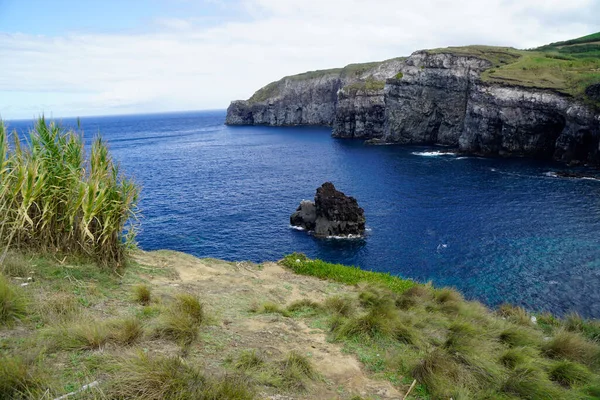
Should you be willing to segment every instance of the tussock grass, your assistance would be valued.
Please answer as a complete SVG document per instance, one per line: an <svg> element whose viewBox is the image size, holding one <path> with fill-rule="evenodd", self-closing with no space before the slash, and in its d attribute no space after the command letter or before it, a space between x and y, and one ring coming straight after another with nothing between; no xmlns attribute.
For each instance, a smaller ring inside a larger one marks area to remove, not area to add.
<svg viewBox="0 0 600 400"><path fill-rule="evenodd" d="M0 180L3 184L0 188L0 207L3 217L0 221L0 245L5 248L80 255L93 258L100 266L116 269L124 266L126 248L133 243L135 232L132 227L125 232L126 222L135 219L139 189L132 181L123 177L110 155L106 143L99 137L92 143L90 156L87 161L82 136L73 131L66 131L54 122L49 123L42 117L37 120L28 138L28 146L23 146L16 133L12 135L13 146L9 147L9 136L4 125L0 121Z"/></svg>
<svg viewBox="0 0 600 400"><path fill-rule="evenodd" d="M350 316L356 312L356 308L354 300L349 297L338 296L334 296L326 299L324 303L324 309L336 315L346 317Z"/></svg>
<svg viewBox="0 0 600 400"><path fill-rule="evenodd" d="M545 399L594 398L593 394L600 390L596 383L600 380L599 347L592 339L596 321L587 321L573 315L564 321L546 314L539 315L537 324L532 322L531 315L522 308L503 304L495 313L480 303L466 300L453 289L435 289L427 285L415 285L399 293L380 283L372 284L368 281L360 281L355 284L358 290L355 298L348 297L342 302L339 297L324 302L324 310L330 314L328 321L332 340L342 343L347 351L356 355L365 365L366 369L384 376L394 377L400 374L405 380L418 379L418 398L445 399ZM327 263L321 262L318 269L326 278ZM336 312L342 307L352 312ZM323 316L312 316L320 321Z"/></svg>
<svg viewBox="0 0 600 400"><path fill-rule="evenodd" d="M568 331L560 331L552 338L542 346L542 350L545 355L552 358L559 359L563 358L572 361L580 362L587 365L598 365L600 358L600 347L596 344L589 342L579 335Z"/></svg>
<svg viewBox="0 0 600 400"><path fill-rule="evenodd" d="M564 322L564 326L568 331L581 333L585 337L590 340L595 342L600 343L600 321L596 320L584 320L581 316L576 313L571 313L565 318Z"/></svg>
<svg viewBox="0 0 600 400"><path fill-rule="evenodd" d="M129 318L100 321L100 322L81 317L80 319L69 324L64 324L57 327L48 329L44 334L48 341L48 345L51 349L73 351L93 350L100 349L110 343L126 346L133 344L139 340L142 336L144 331L140 321L134 318Z"/></svg>
<svg viewBox="0 0 600 400"><path fill-rule="evenodd" d="M20 357L2 355L0 365L0 398L17 400L22 399L41 398L43 391L48 384L47 378L39 367L33 363L26 361Z"/></svg>
<svg viewBox="0 0 600 400"><path fill-rule="evenodd" d="M180 400L187 399L210 400L249 400L255 398L254 391L244 377L233 375L216 378L205 375L197 368L176 357L152 357L140 352L136 356L122 358L115 361L115 374L110 386L106 389L109 398L120 399L127 399L134 398L152 400Z"/></svg>
<svg viewBox="0 0 600 400"><path fill-rule="evenodd" d="M23 278L28 277L31 271L31 267L27 259L22 255L12 252L8 252L5 256L4 260L0 261L0 273L6 276L11 277L21 277Z"/></svg>
<svg viewBox="0 0 600 400"><path fill-rule="evenodd" d="M497 311L498 315L508 320L517 324L525 326L529 326L532 324L531 320L531 316L526 310L521 307L515 306L508 304L502 304Z"/></svg>
<svg viewBox="0 0 600 400"><path fill-rule="evenodd" d="M285 317L289 317L290 313L284 308L280 305L274 302L270 301L266 301L262 303L255 303L251 304L250 311L254 313L263 314L279 314Z"/></svg>
<svg viewBox="0 0 600 400"><path fill-rule="evenodd" d="M11 284L4 276L0 274L0 326L5 325L11 325L16 321L22 319L27 315L29 303L21 288Z"/></svg>
<svg viewBox="0 0 600 400"><path fill-rule="evenodd" d="M554 381L564 386L569 387L575 385L586 384L590 382L593 376L587 368L579 364L564 360L556 363L549 369L549 378Z"/></svg>
<svg viewBox="0 0 600 400"><path fill-rule="evenodd" d="M43 292L37 299L35 306L36 312L46 324L69 321L79 315L81 311L81 307L76 297L70 293L56 291L58 292Z"/></svg>
<svg viewBox="0 0 600 400"><path fill-rule="evenodd" d="M524 399L560 399L564 398L564 393L550 381L547 378L542 372L534 368L518 368L510 375L504 384L501 389L505 393L514 395Z"/></svg>
<svg viewBox="0 0 600 400"><path fill-rule="evenodd" d="M140 284L133 287L133 295L134 301L143 305L148 305L150 302L152 297L150 288L146 285L144 284Z"/></svg>
<svg viewBox="0 0 600 400"><path fill-rule="evenodd" d="M297 274L313 276L324 279L328 279L345 284L354 285L360 283L367 283L384 286L393 292L400 294L409 288L417 284L413 281L396 277L392 275L363 270L357 267L351 267L338 264L327 263L320 260L314 260L308 259L305 255L298 253L294 253L285 257L280 263L289 268Z"/></svg>
<svg viewBox="0 0 600 400"><path fill-rule="evenodd" d="M309 299L298 300L293 302L286 308L288 312L310 312L317 313L323 309L323 306L319 303Z"/></svg>
<svg viewBox="0 0 600 400"><path fill-rule="evenodd" d="M305 390L307 381L316 379L318 376L311 362L307 357L296 351L290 351L286 358L282 363L282 368L281 372L284 384L290 389L301 390Z"/></svg>
<svg viewBox="0 0 600 400"><path fill-rule="evenodd" d="M198 329L204 321L205 317L203 306L195 296L188 294L181 294L176 297L174 302L167 308L166 312L160 315L154 330L154 336L176 341L184 345L188 345L198 338Z"/></svg>
<svg viewBox="0 0 600 400"><path fill-rule="evenodd" d="M512 347L521 347L530 346L535 347L540 345L542 338L533 330L524 329L519 326L512 326L505 329L500 333L499 338L502 342Z"/></svg>
<svg viewBox="0 0 600 400"><path fill-rule="evenodd" d="M242 352L239 357L235 364L235 368L242 371L246 371L258 369L263 367L266 363L265 358L259 353L254 349L252 350L247 350Z"/></svg>

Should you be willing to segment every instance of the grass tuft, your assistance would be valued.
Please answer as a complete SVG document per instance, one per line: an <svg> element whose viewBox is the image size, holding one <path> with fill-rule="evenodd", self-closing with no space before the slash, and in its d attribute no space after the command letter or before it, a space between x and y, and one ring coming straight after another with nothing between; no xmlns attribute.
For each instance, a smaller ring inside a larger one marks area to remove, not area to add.
<svg viewBox="0 0 600 400"><path fill-rule="evenodd" d="M4 276L0 274L0 326L5 325L11 325L16 321L24 318L27 314L28 301L21 289L11 284Z"/></svg>
<svg viewBox="0 0 600 400"><path fill-rule="evenodd" d="M354 300L348 297L336 296L325 299L324 308L328 311L336 315L345 317L349 317L356 312L356 308L354 302Z"/></svg>
<svg viewBox="0 0 600 400"><path fill-rule="evenodd" d="M514 306L509 304L502 304L497 311L498 315L508 320L517 324L525 326L529 326L532 324L531 317L526 310L521 307Z"/></svg>
<svg viewBox="0 0 600 400"><path fill-rule="evenodd" d="M587 368L579 364L564 360L553 364L549 371L549 378L554 381L566 387L572 387L570 386L590 383L592 375Z"/></svg>
<svg viewBox="0 0 600 400"><path fill-rule="evenodd" d="M42 398L42 389L47 385L46 378L42 373L38 366L29 364L19 357L7 356L2 355L0 366L0 398L5 399L12 399L16 400L21 399Z"/></svg>
<svg viewBox="0 0 600 400"><path fill-rule="evenodd" d="M457 291L453 289L447 288L443 288L435 291L435 297L438 302L442 304L452 302L460 302L464 301L463 296Z"/></svg>
<svg viewBox="0 0 600 400"><path fill-rule="evenodd" d="M134 301L143 305L147 305L150 303L151 299L151 292L150 288L146 285L142 284L138 285L136 285L133 289L133 295Z"/></svg>
<svg viewBox="0 0 600 400"><path fill-rule="evenodd" d="M283 362L281 374L282 374L284 384L290 389L301 390L306 389L306 380L313 380L317 378L317 374L309 359L305 356L296 351L290 351Z"/></svg>
<svg viewBox="0 0 600 400"><path fill-rule="evenodd" d="M533 330L526 329L522 327L518 326L511 326L502 331L499 336L500 341L512 347L530 346L534 346L538 345L541 341L540 335L535 335Z"/></svg>
<svg viewBox="0 0 600 400"><path fill-rule="evenodd" d="M559 399L563 398L563 393L545 377L543 373L538 370L531 368L518 368L511 374L503 385L501 389L505 393L514 395L524 399Z"/></svg>
<svg viewBox="0 0 600 400"><path fill-rule="evenodd" d="M204 319L204 313L203 306L200 302L198 298L190 294L184 293L185 294L180 294L176 297L176 301L174 305L176 308L176 312L184 314L188 316L197 324L201 324Z"/></svg>
<svg viewBox="0 0 600 400"><path fill-rule="evenodd" d="M600 347L596 344L591 343L587 341L579 335L568 331L560 331L552 338L542 346L542 350L545 355L551 358L559 359L563 358L571 361L580 362L587 365L593 365L598 363L600 355Z"/></svg>
<svg viewBox="0 0 600 400"><path fill-rule="evenodd" d="M286 308L288 312L293 313L305 313L314 314L319 312L324 308L320 303L313 301L309 299L298 300L293 302Z"/></svg>
<svg viewBox="0 0 600 400"><path fill-rule="evenodd" d="M253 349L254 350L247 350L242 352L239 357L235 364L235 368L242 371L246 372L250 370L254 370L260 368L264 366L266 362L263 356Z"/></svg>

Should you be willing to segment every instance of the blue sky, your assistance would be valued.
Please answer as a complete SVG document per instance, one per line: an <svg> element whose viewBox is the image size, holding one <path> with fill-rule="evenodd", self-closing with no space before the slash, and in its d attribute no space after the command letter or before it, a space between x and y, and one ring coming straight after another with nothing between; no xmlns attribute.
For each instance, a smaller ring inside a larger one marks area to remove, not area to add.
<svg viewBox="0 0 600 400"><path fill-rule="evenodd" d="M310 70L342 66L349 63L380 60L409 54L417 49L481 43L526 48L600 31L600 0L487 0L399 2L395 0L108 0L90 0L0 0L0 116L5 119L31 118L42 113L59 117L226 108L230 100L249 97L256 89L283 76Z"/></svg>

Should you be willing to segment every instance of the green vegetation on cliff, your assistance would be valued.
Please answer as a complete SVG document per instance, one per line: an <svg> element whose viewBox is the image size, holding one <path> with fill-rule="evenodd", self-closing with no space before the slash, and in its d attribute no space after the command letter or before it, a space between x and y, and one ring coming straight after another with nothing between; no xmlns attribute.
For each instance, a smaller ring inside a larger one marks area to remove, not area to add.
<svg viewBox="0 0 600 400"><path fill-rule="evenodd" d="M501 84L553 90L584 100L592 104L598 105L598 101L587 98L585 91L591 85L600 83L600 32L580 38L551 44L536 49L526 50L519 50L512 48L485 46L450 47L443 49L426 50L430 53L443 53L474 56L487 60L491 63L491 67L482 73L482 81Z"/></svg>

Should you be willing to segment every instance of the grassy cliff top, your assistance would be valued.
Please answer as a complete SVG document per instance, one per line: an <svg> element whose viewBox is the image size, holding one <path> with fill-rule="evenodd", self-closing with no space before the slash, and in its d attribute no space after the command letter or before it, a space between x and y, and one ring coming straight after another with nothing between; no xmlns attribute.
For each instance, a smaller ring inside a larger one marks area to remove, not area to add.
<svg viewBox="0 0 600 400"><path fill-rule="evenodd" d="M521 50L506 47L478 46L452 47L440 49L426 50L430 54L443 53L475 56L490 61L493 66L482 74L482 79L487 82L554 90L583 100L599 107L598 101L589 100L585 94L586 88L593 84L600 83L600 32L579 38L550 44L535 49Z"/></svg>
<svg viewBox="0 0 600 400"><path fill-rule="evenodd" d="M291 76L287 76L277 81L273 82L258 90L248 101L251 103L256 103L264 101L270 98L276 97L279 93L281 86L287 81L302 81L320 78L328 76L343 78L356 78L388 61L404 58L397 58L394 59L376 62L360 63L350 64L342 68L338 68L322 70L310 71Z"/></svg>

